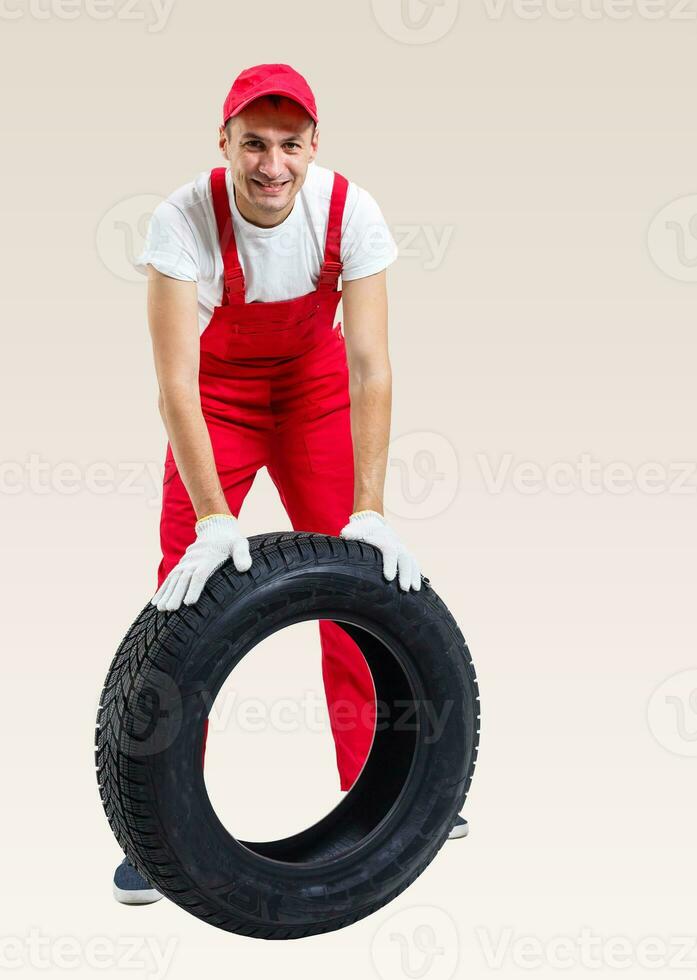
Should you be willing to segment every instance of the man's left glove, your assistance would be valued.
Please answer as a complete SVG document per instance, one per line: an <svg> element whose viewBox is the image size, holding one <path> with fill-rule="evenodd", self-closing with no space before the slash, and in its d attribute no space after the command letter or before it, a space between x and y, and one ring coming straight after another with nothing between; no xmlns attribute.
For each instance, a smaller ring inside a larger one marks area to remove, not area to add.
<svg viewBox="0 0 697 980"><path fill-rule="evenodd" d="M375 546L382 551L383 559L383 574L388 581L394 580L396 574L399 573L399 586L404 592L412 588L416 591L420 590L421 584L420 568L416 559L404 546L394 531L378 512L370 510L363 510L350 515L349 523L340 531L340 537L346 540L358 540Z"/></svg>

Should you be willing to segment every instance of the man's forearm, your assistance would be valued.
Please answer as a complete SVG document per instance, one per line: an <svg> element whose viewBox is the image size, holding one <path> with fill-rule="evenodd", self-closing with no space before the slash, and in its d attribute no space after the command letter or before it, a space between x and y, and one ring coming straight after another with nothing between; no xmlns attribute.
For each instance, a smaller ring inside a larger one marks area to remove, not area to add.
<svg viewBox="0 0 697 980"><path fill-rule="evenodd" d="M354 502L353 511L368 509L383 513L384 501L384 490L389 444L392 392L391 375L389 371L373 374L359 381L350 381L351 415L351 424L354 454Z"/></svg>
<svg viewBox="0 0 697 980"><path fill-rule="evenodd" d="M181 478L188 493L198 519L212 513L231 513L229 508L218 475L209 433L201 408L199 391L177 390L160 395L159 407Z"/></svg>

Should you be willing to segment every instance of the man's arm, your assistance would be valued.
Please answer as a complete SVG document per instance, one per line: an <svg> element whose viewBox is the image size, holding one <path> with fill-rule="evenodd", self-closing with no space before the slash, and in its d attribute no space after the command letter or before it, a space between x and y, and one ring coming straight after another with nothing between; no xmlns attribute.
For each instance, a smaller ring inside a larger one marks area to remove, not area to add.
<svg viewBox="0 0 697 980"><path fill-rule="evenodd" d="M373 275L342 283L343 322L349 373L349 385L351 404L351 425L354 448L354 511L370 509L383 514L383 502L390 433L392 393L392 378L388 352L387 329L388 313L386 279L386 269Z"/></svg>
<svg viewBox="0 0 697 980"><path fill-rule="evenodd" d="M149 264L148 269L148 317L159 389L158 405L180 475L194 507L197 519L214 513L225 514L230 513L219 479L209 434L201 408L198 379L200 340L198 323L197 286L195 282L177 280L164 275Z"/></svg>
<svg viewBox="0 0 697 980"><path fill-rule="evenodd" d="M390 581L398 576L399 587L405 591L421 589L421 576L419 564L383 517L383 496L389 444L392 391L392 377L388 354L386 269L373 275L345 282L342 287L347 358L350 378L351 424L354 447L354 512L340 534L344 539L365 541L381 550L383 558L383 574Z"/></svg>

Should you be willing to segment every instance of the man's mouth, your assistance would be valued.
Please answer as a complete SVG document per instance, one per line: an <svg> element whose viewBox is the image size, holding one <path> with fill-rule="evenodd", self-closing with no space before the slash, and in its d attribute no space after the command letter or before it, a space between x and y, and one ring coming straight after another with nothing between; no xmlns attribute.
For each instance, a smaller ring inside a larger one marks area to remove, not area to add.
<svg viewBox="0 0 697 980"><path fill-rule="evenodd" d="M252 178L253 182L266 194L272 195L279 193L288 182L289 181L276 182L271 184L262 182L255 178Z"/></svg>

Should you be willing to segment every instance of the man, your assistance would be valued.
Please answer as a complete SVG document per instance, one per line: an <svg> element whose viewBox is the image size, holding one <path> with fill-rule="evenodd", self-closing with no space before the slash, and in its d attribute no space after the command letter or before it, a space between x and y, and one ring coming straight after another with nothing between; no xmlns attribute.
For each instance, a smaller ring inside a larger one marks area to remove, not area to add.
<svg viewBox="0 0 697 980"><path fill-rule="evenodd" d="M251 67L239 75L225 101L218 145L227 163L179 189L156 209L138 267L148 272L148 315L159 387L159 407L168 435L160 529L162 553L153 605L166 612L197 601L209 576L230 557L240 573L251 567L250 547L236 517L259 468L266 465L294 528L363 541L381 550L384 576L404 590L421 588L420 566L382 515L391 407L391 372L387 347L386 269L398 251L377 204L368 193L339 174L314 164L318 148L317 107L308 82L288 65L274 64ZM366 719L365 704L374 704L373 680L358 647L334 622L319 621L323 674L342 790L348 790L360 772L372 740L374 724L334 725L338 704L352 706L353 717ZM162 897L124 860L115 873L114 890L118 900L136 905ZM346 331L333 318L342 295ZM465 836L468 824L460 817L450 836ZM341 274L343 294L336 287Z"/></svg>

